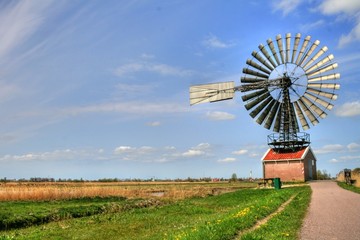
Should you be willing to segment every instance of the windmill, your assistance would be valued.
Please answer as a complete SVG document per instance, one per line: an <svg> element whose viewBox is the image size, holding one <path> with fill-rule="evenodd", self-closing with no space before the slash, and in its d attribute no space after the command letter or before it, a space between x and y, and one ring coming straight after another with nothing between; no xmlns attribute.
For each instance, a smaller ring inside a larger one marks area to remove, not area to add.
<svg viewBox="0 0 360 240"><path fill-rule="evenodd" d="M244 68L240 86L235 86L235 82L224 82L190 86L190 105L208 102L214 102L232 99L237 91L241 92L245 108L249 111L249 115L260 125L274 132L268 136L268 146L276 152L292 152L310 145L310 134L300 131L300 127L305 131L309 129L311 125L317 125L319 121L327 116L327 112L333 108L332 102L337 99L336 91L341 87L336 81L340 78L340 74L334 71L339 65L333 62L334 58L332 54L326 54L328 50L326 46L319 48L320 40L311 41L310 35L303 38L299 32L293 38L289 32L283 38L279 33L274 41L268 38L266 45L260 44L257 51L251 52L252 58L247 60Z"/></svg>

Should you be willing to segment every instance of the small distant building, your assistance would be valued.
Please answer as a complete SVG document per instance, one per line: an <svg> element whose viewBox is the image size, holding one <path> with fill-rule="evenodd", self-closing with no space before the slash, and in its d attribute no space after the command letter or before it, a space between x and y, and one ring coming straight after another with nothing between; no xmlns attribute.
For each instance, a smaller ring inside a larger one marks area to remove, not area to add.
<svg viewBox="0 0 360 240"><path fill-rule="evenodd" d="M263 167L263 178L279 178L283 181L301 181L316 180L317 173L316 164L316 158L310 146L307 146L294 151L277 151L271 148L266 152L262 159Z"/></svg>

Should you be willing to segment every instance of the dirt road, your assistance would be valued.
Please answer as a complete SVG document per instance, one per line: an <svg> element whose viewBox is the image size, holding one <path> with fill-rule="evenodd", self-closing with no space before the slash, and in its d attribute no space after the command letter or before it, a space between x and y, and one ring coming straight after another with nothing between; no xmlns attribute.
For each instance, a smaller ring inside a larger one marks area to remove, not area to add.
<svg viewBox="0 0 360 240"><path fill-rule="evenodd" d="M341 240L339 239L353 240L360 239L360 195L343 189L337 186L336 182L330 181L315 181L310 183L313 192L309 209L306 217L305 217L301 232L300 239L305 240L310 240L314 239L319 240Z"/></svg>

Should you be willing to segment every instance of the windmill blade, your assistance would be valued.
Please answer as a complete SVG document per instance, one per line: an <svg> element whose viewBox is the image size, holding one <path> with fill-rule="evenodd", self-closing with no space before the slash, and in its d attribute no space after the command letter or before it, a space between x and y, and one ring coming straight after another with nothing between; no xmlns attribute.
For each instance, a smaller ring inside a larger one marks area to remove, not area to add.
<svg viewBox="0 0 360 240"><path fill-rule="evenodd" d="M294 104L297 116L302 126L303 130L308 130L309 128L308 122L307 121L302 111L301 110L299 105L297 101L295 102L294 103Z"/></svg>
<svg viewBox="0 0 360 240"><path fill-rule="evenodd" d="M253 78L249 77L241 77L241 82L244 83L252 83L265 82L267 79L257 77Z"/></svg>
<svg viewBox="0 0 360 240"><path fill-rule="evenodd" d="M303 54L304 53L307 46L311 38L310 36L306 36L304 40L301 48L299 53L297 57L296 64L297 65L299 65L300 59L302 58Z"/></svg>
<svg viewBox="0 0 360 240"><path fill-rule="evenodd" d="M291 39L291 35L292 34L288 33L286 35L286 62L289 62L290 60L290 51Z"/></svg>
<svg viewBox="0 0 360 240"><path fill-rule="evenodd" d="M260 89L262 90L252 92L252 93L247 94L242 96L242 100L245 102L261 95L267 92L267 89Z"/></svg>
<svg viewBox="0 0 360 240"><path fill-rule="evenodd" d="M309 77L308 82L315 82L320 81L333 80L338 79L340 78L340 74L338 73L333 73L335 74L325 75L327 76L322 76L310 78Z"/></svg>
<svg viewBox="0 0 360 240"><path fill-rule="evenodd" d="M195 85L190 87L190 105L191 105L208 102L213 102L231 99L234 97L235 88L234 87L234 82L225 82L221 83L216 83L199 85Z"/></svg>
<svg viewBox="0 0 360 240"><path fill-rule="evenodd" d="M302 96L299 100L298 98L298 102L302 110L313 125L315 125L319 123L319 122L315 116L308 107L303 101L303 97Z"/></svg>
<svg viewBox="0 0 360 240"><path fill-rule="evenodd" d="M306 72L306 73L308 77L320 74L321 73L333 70L337 68L338 66L338 64L336 63L329 65L319 69L317 71L311 72L310 73Z"/></svg>
<svg viewBox="0 0 360 240"><path fill-rule="evenodd" d="M276 101L272 98L271 97L271 101L260 115L256 121L257 123L261 125L265 119L268 115L269 113Z"/></svg>
<svg viewBox="0 0 360 240"><path fill-rule="evenodd" d="M262 78L266 78L266 80L269 76L268 74L264 74L260 72L247 68L243 68L243 73L248 74L254 76L260 77Z"/></svg>
<svg viewBox="0 0 360 240"><path fill-rule="evenodd" d="M281 64L280 63L275 47L271 39L268 39L267 42L268 45L277 64L277 66Z"/></svg>
<svg viewBox="0 0 360 240"><path fill-rule="evenodd" d="M311 101L304 95L302 98L302 101L310 108L312 112L317 114L319 117L324 118L328 115L321 109Z"/></svg>
<svg viewBox="0 0 360 240"><path fill-rule="evenodd" d="M325 53L328 49L325 45L324 47L319 50L309 61L304 64L303 69L305 69L311 64L318 59L321 55Z"/></svg>
<svg viewBox="0 0 360 240"><path fill-rule="evenodd" d="M309 82L308 87L312 88L316 88L323 89L321 88L332 89L336 90L340 89L340 84L334 83L310 83Z"/></svg>
<svg viewBox="0 0 360 240"><path fill-rule="evenodd" d="M275 116L278 111L280 104L280 102L275 100L273 100L273 102L268 105L272 104L271 110L270 111L266 119L266 121L264 125L264 126L266 129L270 129L272 125L275 118ZM261 117L260 115L259 119ZM268 114L263 114L266 115ZM274 103L275 101L275 105Z"/></svg>
<svg viewBox="0 0 360 240"><path fill-rule="evenodd" d="M293 49L293 55L292 53L291 63L294 63L295 58L298 47L300 41L301 35L302 34L298 33L297 34L295 38Z"/></svg>
<svg viewBox="0 0 360 240"><path fill-rule="evenodd" d="M273 60L267 51L264 45L260 44L258 47L270 63L275 67L277 67L277 65Z"/></svg>
<svg viewBox="0 0 360 240"><path fill-rule="evenodd" d="M283 44L281 34L280 34L276 36L277 45L278 45L279 52L281 59L281 63L283 64L285 63L284 59L284 55Z"/></svg>
<svg viewBox="0 0 360 240"><path fill-rule="evenodd" d="M265 73L269 75L269 74L272 72L267 69L261 66L255 62L249 59L246 61L246 65L247 64Z"/></svg>
<svg viewBox="0 0 360 240"><path fill-rule="evenodd" d="M276 118L273 129L274 132L278 132L280 131L281 119L283 105L281 102L280 105L279 105L277 113Z"/></svg>
<svg viewBox="0 0 360 240"><path fill-rule="evenodd" d="M306 73L310 73L316 69L318 69L322 66L328 64L333 58L334 60L334 55L330 54L330 55L321 60L315 64L311 66L307 69L304 68L304 69Z"/></svg>
<svg viewBox="0 0 360 240"><path fill-rule="evenodd" d="M302 66L302 65L306 60L313 52L315 49L320 43L319 39L318 41L317 39L312 45L310 48L301 60L300 59L299 65Z"/></svg>
<svg viewBox="0 0 360 240"><path fill-rule="evenodd" d="M258 52L254 51L253 50L252 55L253 57L257 59L260 63L264 64L264 66L265 66L270 70L272 70L270 71L274 70L274 66L273 66L266 61Z"/></svg>
<svg viewBox="0 0 360 240"><path fill-rule="evenodd" d="M335 94L323 91L322 91L308 87L306 90L306 92L315 94L326 98L331 100L335 100L337 99L337 95Z"/></svg>
<svg viewBox="0 0 360 240"><path fill-rule="evenodd" d="M315 96L309 93L305 92L304 96L305 96L309 98L314 102L318 103L325 108L325 109L330 110L333 108L333 104Z"/></svg>
<svg viewBox="0 0 360 240"><path fill-rule="evenodd" d="M245 103L245 107L248 111L249 110L261 102L268 97L271 96L269 92L267 90L265 93L259 96L253 100L246 104Z"/></svg>
<svg viewBox="0 0 360 240"><path fill-rule="evenodd" d="M269 97L264 100L266 101L260 102L262 103L258 105L254 110L250 112L250 116L253 118L255 118L265 107L273 98L270 95Z"/></svg>

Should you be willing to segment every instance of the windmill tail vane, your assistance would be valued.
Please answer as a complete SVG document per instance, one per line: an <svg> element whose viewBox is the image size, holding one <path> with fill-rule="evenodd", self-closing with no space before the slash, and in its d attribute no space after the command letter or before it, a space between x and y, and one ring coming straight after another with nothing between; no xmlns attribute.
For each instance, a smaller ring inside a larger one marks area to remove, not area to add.
<svg viewBox="0 0 360 240"><path fill-rule="evenodd" d="M233 81L190 86L190 104L193 105L201 103L222 101L234 98L236 90L241 92L245 108L249 111L249 115L260 125L263 125L266 129L270 129L275 133L268 135L268 145L274 149L283 150L289 150L303 147L310 144L309 134L300 132L300 125L303 130L308 130L310 126L318 124L320 119L327 117L327 112L333 108L332 101L337 99L336 91L341 87L337 82L341 75L335 72L339 65L333 62L334 54L326 55L328 47L319 47L320 41L316 39L313 43L310 36L301 39L301 33L296 34L293 38L289 32L284 39L280 34L276 36L276 40L268 39L266 45L260 44L257 51L251 53L253 59L248 59L242 71L244 75L240 79L241 85L236 86Z"/></svg>

